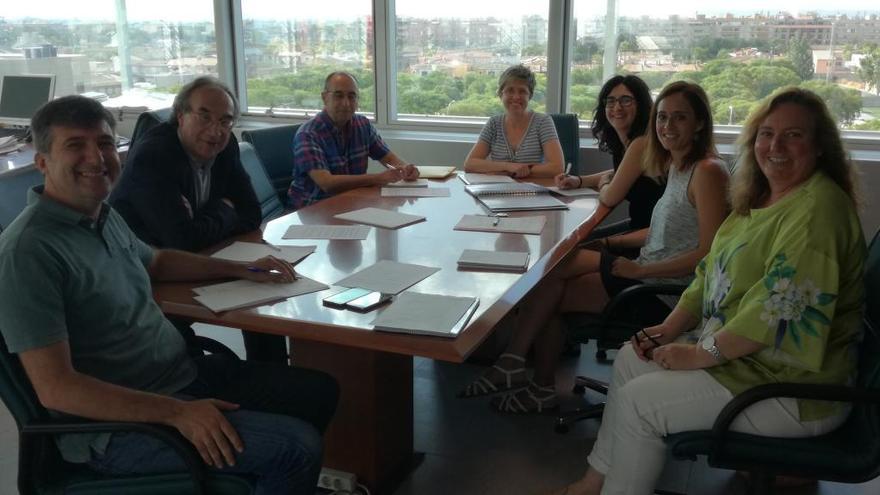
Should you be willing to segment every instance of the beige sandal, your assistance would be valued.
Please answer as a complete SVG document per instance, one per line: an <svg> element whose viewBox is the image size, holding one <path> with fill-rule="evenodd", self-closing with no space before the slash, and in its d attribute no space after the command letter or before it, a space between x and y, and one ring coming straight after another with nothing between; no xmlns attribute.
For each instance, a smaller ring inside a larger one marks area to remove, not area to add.
<svg viewBox="0 0 880 495"><path fill-rule="evenodd" d="M529 381L526 379L525 360L523 357L508 353L504 353L499 356L499 361L503 358L510 359L522 363L518 368L506 369L496 364L491 368L504 376L502 381L493 381L487 378L485 374L475 380L458 393L458 397L465 398L484 396L511 390L517 390L526 387ZM521 376L516 380L514 376Z"/></svg>

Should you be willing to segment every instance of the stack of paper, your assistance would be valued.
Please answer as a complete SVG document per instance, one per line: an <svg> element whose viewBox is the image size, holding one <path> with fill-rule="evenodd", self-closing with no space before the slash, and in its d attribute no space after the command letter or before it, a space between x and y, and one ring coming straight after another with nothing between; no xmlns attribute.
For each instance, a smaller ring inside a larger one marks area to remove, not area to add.
<svg viewBox="0 0 880 495"><path fill-rule="evenodd" d="M291 225L282 237L284 239L317 239L340 240L365 240L370 231L370 227L358 225L354 226L348 225Z"/></svg>
<svg viewBox="0 0 880 495"><path fill-rule="evenodd" d="M386 197L450 197L450 192L449 188L426 188L415 187L411 188L403 187L383 187L381 190L381 196Z"/></svg>
<svg viewBox="0 0 880 495"><path fill-rule="evenodd" d="M212 254L211 257L236 261L245 261L250 262L268 256L273 256L277 258L283 259L291 264L295 264L316 250L316 246L275 246L271 245L237 241L230 245Z"/></svg>
<svg viewBox="0 0 880 495"><path fill-rule="evenodd" d="M238 280L196 288L192 289L197 295L194 299L214 312L227 311L257 305L330 288L326 285L306 277L300 277L294 282L285 284L263 283L247 280Z"/></svg>
<svg viewBox="0 0 880 495"><path fill-rule="evenodd" d="M453 166L418 166L420 178L427 179L443 179L455 173L456 168Z"/></svg>
<svg viewBox="0 0 880 495"><path fill-rule="evenodd" d="M546 188L550 191L555 194L568 197L598 197L599 193L596 191L590 188L560 189L555 186Z"/></svg>
<svg viewBox="0 0 880 495"><path fill-rule="evenodd" d="M420 265L400 263L387 260L382 260L375 264L343 279L333 284L346 287L358 287L389 294L397 294L426 278L439 270L439 268Z"/></svg>
<svg viewBox="0 0 880 495"><path fill-rule="evenodd" d="M528 268L529 258L529 252L489 251L465 249L458 261L458 267L463 268L508 271L523 272Z"/></svg>
<svg viewBox="0 0 880 495"><path fill-rule="evenodd" d="M471 173L470 173L465 173L459 176L462 181L469 185L480 184L502 183L517 182L509 176L505 175Z"/></svg>
<svg viewBox="0 0 880 495"><path fill-rule="evenodd" d="M533 210L568 209L566 205L550 195L548 189L539 185L528 183L493 184L468 185L465 189L491 211L496 212Z"/></svg>
<svg viewBox="0 0 880 495"><path fill-rule="evenodd" d="M393 303L387 308L373 321L374 329L395 332L437 336L454 338L464 329L479 304L479 299L472 297L457 297L441 295L406 292L399 295Z"/></svg>
<svg viewBox="0 0 880 495"><path fill-rule="evenodd" d="M384 187L394 187L409 188L424 187L428 187L428 181L425 179L420 178L420 179L410 181L400 180L399 181L386 184Z"/></svg>
<svg viewBox="0 0 880 495"><path fill-rule="evenodd" d="M524 217L514 217L516 218L476 215L464 215L454 228L454 230L525 234L540 234L546 222L546 218L542 216Z"/></svg>
<svg viewBox="0 0 880 495"><path fill-rule="evenodd" d="M426 220L423 216L407 214L398 212L371 207L361 209L335 215L334 218L369 225L390 229L396 229Z"/></svg>

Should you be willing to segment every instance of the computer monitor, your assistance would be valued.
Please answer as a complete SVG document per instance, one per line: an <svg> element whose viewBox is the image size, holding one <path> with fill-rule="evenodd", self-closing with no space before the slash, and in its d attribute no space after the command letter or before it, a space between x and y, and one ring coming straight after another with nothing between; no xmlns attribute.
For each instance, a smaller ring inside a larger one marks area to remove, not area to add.
<svg viewBox="0 0 880 495"><path fill-rule="evenodd" d="M0 123L9 126L29 126L31 118L38 108L54 98L55 80L55 75L28 75L4 75L0 84Z"/></svg>

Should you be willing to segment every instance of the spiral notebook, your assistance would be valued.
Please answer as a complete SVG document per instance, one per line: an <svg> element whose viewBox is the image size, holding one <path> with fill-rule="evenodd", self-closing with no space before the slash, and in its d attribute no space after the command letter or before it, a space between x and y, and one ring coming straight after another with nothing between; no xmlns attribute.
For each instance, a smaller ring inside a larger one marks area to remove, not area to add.
<svg viewBox="0 0 880 495"><path fill-rule="evenodd" d="M487 208L493 212L540 210L568 209L568 206L550 195L550 191L546 187L529 183L515 183L483 184L466 186L465 190L476 198Z"/></svg>

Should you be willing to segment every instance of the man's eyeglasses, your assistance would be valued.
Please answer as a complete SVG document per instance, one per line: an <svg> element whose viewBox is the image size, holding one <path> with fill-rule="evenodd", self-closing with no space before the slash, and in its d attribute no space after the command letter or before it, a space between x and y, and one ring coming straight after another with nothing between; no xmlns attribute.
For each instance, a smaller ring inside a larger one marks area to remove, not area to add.
<svg viewBox="0 0 880 495"><path fill-rule="evenodd" d="M235 119L227 116L215 120L209 112L190 112L194 114L198 122L203 127L215 126L225 131L231 130L235 123Z"/></svg>
<svg viewBox="0 0 880 495"><path fill-rule="evenodd" d="M635 101L632 96L625 95L618 97L609 96L605 98L605 103L606 107L612 107L616 104L620 104L620 106L624 107L628 107L632 105Z"/></svg>

